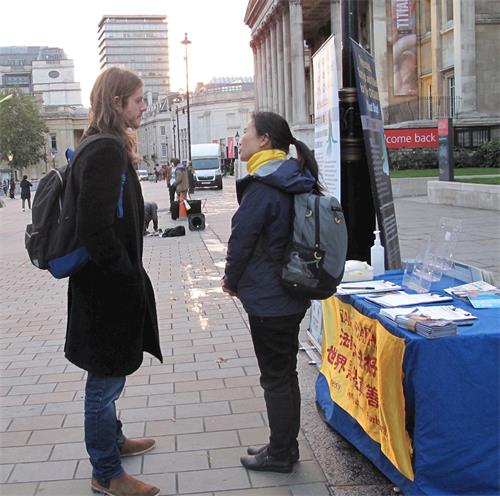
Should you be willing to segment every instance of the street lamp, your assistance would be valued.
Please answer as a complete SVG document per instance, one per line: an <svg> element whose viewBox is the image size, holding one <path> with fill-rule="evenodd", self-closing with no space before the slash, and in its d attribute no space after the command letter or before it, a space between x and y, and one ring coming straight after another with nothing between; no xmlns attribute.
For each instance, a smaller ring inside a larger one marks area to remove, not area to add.
<svg viewBox="0 0 500 496"><path fill-rule="evenodd" d="M235 158L239 158L239 148L238 148L240 136L238 130L235 135L235 137L236 149L234 154L235 156Z"/></svg>
<svg viewBox="0 0 500 496"><path fill-rule="evenodd" d="M177 158L176 143L175 135L176 129L176 125L174 122L173 127L173 158Z"/></svg>
<svg viewBox="0 0 500 496"><path fill-rule="evenodd" d="M188 65L188 45L192 43L188 38L187 33L185 33L185 39L181 42L185 47L185 60L186 82L186 92L187 114L187 126L188 156L188 160L191 161L191 145L190 122L190 113L189 90Z"/></svg>
<svg viewBox="0 0 500 496"><path fill-rule="evenodd" d="M235 135L235 141L236 145L235 150L234 156L235 154L236 163L235 172L234 172L236 179L240 179L241 173L240 169L239 152L239 144L240 136L238 130Z"/></svg>

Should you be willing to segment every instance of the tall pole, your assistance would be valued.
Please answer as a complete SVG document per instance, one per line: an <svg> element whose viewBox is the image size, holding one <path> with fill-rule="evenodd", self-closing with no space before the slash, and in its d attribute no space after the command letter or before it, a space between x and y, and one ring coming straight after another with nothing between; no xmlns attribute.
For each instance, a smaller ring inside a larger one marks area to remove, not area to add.
<svg viewBox="0 0 500 496"><path fill-rule="evenodd" d="M177 130L177 140L179 156L178 158L181 159L181 155L180 138L179 118L179 117L178 113L179 109L177 104L176 107L176 112Z"/></svg>
<svg viewBox="0 0 500 496"><path fill-rule="evenodd" d="M176 145L176 138L175 133L176 129L176 125L174 122L173 127L173 158L177 158Z"/></svg>
<svg viewBox="0 0 500 496"><path fill-rule="evenodd" d="M341 5L342 75L342 87L339 91L341 149L341 201L346 221L348 233L348 259L368 261L373 238L372 234L375 227L375 212L370 182L369 170L364 148L364 142L359 107L357 98L351 42L351 38L355 41L359 41L358 24L358 0L341 0Z"/></svg>
<svg viewBox="0 0 500 496"><path fill-rule="evenodd" d="M186 92L187 114L187 126L188 154L188 158L191 162L191 144L190 121L190 111L189 88L188 65L188 45L192 43L188 38L187 33L185 33L185 38L181 43L185 45L185 61L186 83Z"/></svg>

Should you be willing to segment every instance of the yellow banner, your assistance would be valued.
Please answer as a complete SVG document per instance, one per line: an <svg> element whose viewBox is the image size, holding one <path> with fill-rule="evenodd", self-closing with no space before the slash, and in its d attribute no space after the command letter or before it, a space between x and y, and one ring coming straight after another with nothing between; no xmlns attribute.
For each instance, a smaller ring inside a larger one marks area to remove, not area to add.
<svg viewBox="0 0 500 496"><path fill-rule="evenodd" d="M393 335L382 326L377 320L368 318L356 310L351 305L342 303L338 298L332 297L322 302L324 325L322 345L322 362L321 371L328 381L332 400L356 420L370 438L380 444L382 452L404 476L413 481L412 452L411 440L405 428L405 405L402 382L403 376L403 358L405 347L404 340Z"/></svg>

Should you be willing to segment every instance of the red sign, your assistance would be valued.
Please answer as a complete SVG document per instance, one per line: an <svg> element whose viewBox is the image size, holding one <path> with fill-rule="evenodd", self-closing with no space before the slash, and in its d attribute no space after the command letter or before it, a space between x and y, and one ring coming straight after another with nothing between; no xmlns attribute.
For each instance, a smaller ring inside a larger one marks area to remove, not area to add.
<svg viewBox="0 0 500 496"><path fill-rule="evenodd" d="M438 136L441 137L447 137L449 132L448 125L448 118L440 118L442 119L438 119Z"/></svg>
<svg viewBox="0 0 500 496"><path fill-rule="evenodd" d="M435 128L411 128L407 129L386 129L384 132L387 148L391 149L408 148L437 148L438 144L438 130Z"/></svg>
<svg viewBox="0 0 500 496"><path fill-rule="evenodd" d="M233 137L227 137L228 156L228 158L235 158L234 155L234 146Z"/></svg>

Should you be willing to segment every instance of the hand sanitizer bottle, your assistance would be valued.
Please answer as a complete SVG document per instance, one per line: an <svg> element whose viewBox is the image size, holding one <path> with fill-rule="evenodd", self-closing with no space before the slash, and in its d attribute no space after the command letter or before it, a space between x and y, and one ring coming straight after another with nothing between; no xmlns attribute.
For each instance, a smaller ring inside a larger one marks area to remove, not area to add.
<svg viewBox="0 0 500 496"><path fill-rule="evenodd" d="M371 265L374 270L373 275L375 276L383 274L385 270L384 255L384 248L381 244L380 237L380 231L374 231L375 239L374 244L371 248Z"/></svg>

